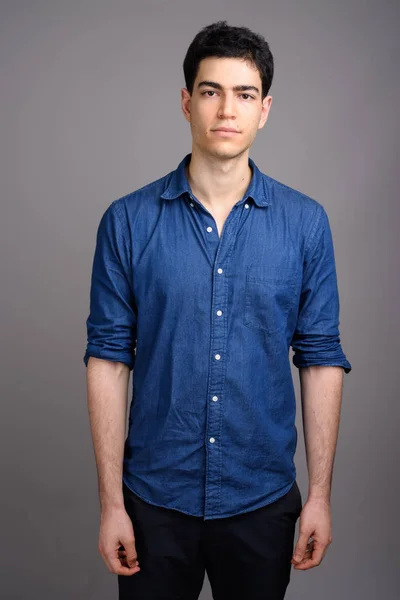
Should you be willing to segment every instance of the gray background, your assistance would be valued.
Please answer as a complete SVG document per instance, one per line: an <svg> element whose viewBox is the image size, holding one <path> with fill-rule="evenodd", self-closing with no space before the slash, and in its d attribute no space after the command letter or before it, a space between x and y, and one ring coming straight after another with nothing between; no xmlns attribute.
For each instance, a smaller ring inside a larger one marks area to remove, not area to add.
<svg viewBox="0 0 400 600"><path fill-rule="evenodd" d="M345 377L342 416L332 490L333 542L321 566L305 572L293 571L286 598L394 599L398 597L398 442L399 410L397 359L399 328L398 240L399 236L398 160L399 152L398 39L399 11L394 2L292 0L226 1L219 0L73 1L1 1L0 32L1 102L0 147L2 303L1 356L2 413L1 418L1 597L8 600L34 598L103 600L117 597L117 578L110 574L97 551L99 516L96 473L87 413L84 357L89 299L89 285L97 224L104 210L115 199L170 172L191 148L190 128L180 109L180 88L184 86L182 62L189 43L201 27L222 18L232 25L245 25L267 36L275 59L276 72L271 91L273 102L267 126L259 132L250 154L262 171L322 202L328 213L334 238L341 307L341 341L354 370ZM305 501L308 482L298 396L298 482ZM207 577L200 599L212 598ZM299 395L298 371L292 367L296 390Z"/></svg>

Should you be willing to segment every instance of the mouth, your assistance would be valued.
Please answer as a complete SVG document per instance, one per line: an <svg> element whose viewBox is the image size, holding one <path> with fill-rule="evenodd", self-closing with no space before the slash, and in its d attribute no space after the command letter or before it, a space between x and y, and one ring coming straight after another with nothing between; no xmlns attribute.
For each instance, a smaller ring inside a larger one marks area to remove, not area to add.
<svg viewBox="0 0 400 600"><path fill-rule="evenodd" d="M213 130L212 131L212 132L218 135L227 136L232 136L237 134L240 133L236 130L228 128L221 128Z"/></svg>

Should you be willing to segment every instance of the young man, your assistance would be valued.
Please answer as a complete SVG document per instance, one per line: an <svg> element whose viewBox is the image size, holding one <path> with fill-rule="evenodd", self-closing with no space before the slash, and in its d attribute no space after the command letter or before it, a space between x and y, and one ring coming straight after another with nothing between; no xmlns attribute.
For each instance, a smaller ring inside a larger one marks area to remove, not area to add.
<svg viewBox="0 0 400 600"><path fill-rule="evenodd" d="M110 572L118 574L119 599L198 599L206 571L216 600L279 600L284 598L292 567L303 570L319 565L331 541L330 489L339 422L343 375L352 369L341 347L339 335L339 303L333 244L328 218L322 204L262 173L248 155L258 131L265 126L273 98L268 93L273 78L273 59L266 39L243 27L230 27L224 20L203 28L191 43L184 61L185 84L180 102L192 134L192 150L171 173L115 201L105 210L99 225L93 265L86 355L89 413L98 472L101 515L99 550ZM289 358L289 346L300 375L302 408L309 477L308 497L303 507L293 460L296 447L295 398ZM127 393L130 370L134 372L128 434L125 440ZM300 515L300 533L293 556L295 525Z"/></svg>

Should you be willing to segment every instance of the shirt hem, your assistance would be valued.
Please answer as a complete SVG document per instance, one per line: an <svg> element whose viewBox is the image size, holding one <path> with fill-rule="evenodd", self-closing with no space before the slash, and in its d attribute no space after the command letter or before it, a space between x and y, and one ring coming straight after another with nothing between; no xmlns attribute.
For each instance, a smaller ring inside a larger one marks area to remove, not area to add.
<svg viewBox="0 0 400 600"><path fill-rule="evenodd" d="M137 495L140 499L154 506L158 506L158 507L176 511L190 516L202 518L204 520L212 520L232 517L252 512L258 509L262 508L271 504L282 497L287 494L294 484L296 479L296 475L293 480L289 484L279 491L276 495L271 497L267 502L254 507L248 510L243 510L236 513L224 513L220 515L209 516L205 516L204 513L200 514L196 514L188 512L180 508L157 503L153 501L134 490L132 488L126 481L125 477L122 478L125 484L133 494Z"/></svg>

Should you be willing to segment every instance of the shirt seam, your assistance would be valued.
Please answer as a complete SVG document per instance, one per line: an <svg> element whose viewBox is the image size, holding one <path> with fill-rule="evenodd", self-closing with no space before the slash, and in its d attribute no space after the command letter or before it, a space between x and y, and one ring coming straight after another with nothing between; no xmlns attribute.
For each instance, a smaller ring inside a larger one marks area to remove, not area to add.
<svg viewBox="0 0 400 600"><path fill-rule="evenodd" d="M126 228L127 228L126 224L123 224L122 221L120 209L119 202L118 200L113 200L112 205L114 208L117 218L118 221L120 225L122 236L122 240L125 244L126 242Z"/></svg>
<svg viewBox="0 0 400 600"><path fill-rule="evenodd" d="M305 251L305 256L308 253L316 237L316 232L322 216L324 209L321 205L321 208L316 210L317 213L312 227L309 235L306 242Z"/></svg>
<svg viewBox="0 0 400 600"><path fill-rule="evenodd" d="M122 212L120 204L120 199L112 201L112 206L114 207L115 213L120 226L121 236L121 242L126 248L128 256L128 264L130 264L131 256L131 245L129 241L129 232L128 225L125 218L122 217ZM127 271L126 265L120 259L121 268L122 266L123 273L127 280L129 284L130 289L135 302L133 283L131 276Z"/></svg>

